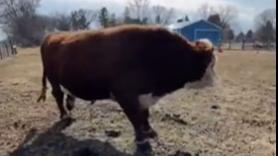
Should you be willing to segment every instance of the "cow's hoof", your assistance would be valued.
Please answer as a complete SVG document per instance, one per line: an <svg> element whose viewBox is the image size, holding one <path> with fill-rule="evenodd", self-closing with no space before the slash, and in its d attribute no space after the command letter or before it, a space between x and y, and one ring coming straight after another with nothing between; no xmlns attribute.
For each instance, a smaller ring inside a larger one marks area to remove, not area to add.
<svg viewBox="0 0 278 156"><path fill-rule="evenodd" d="M60 120L62 122L66 124L67 125L71 125L74 121L75 123L75 119L70 116L66 115L68 116L61 117Z"/></svg>
<svg viewBox="0 0 278 156"><path fill-rule="evenodd" d="M94 105L95 104L95 100L91 100L91 105Z"/></svg>
<svg viewBox="0 0 278 156"><path fill-rule="evenodd" d="M72 124L74 123L75 119L71 118L66 118L68 119L64 119L63 122L64 122L66 127L68 127Z"/></svg>
<svg viewBox="0 0 278 156"><path fill-rule="evenodd" d="M67 103L66 106L69 111L72 111L74 108L74 104L72 103Z"/></svg>
<svg viewBox="0 0 278 156"><path fill-rule="evenodd" d="M71 125L74 121L73 119L69 118L67 119L66 119L58 121L55 127L54 129L53 127L54 131L58 132L65 129Z"/></svg>
<svg viewBox="0 0 278 156"><path fill-rule="evenodd" d="M95 151L90 150L92 149L86 148L82 148L84 149L80 149L74 152L74 155L77 156L101 156Z"/></svg>
<svg viewBox="0 0 278 156"><path fill-rule="evenodd" d="M110 137L115 138L119 137L121 134L121 132L120 131L108 130L110 131L105 131L106 136Z"/></svg>
<svg viewBox="0 0 278 156"><path fill-rule="evenodd" d="M72 119L70 111L69 113L62 114L60 115L60 119L61 121L66 120L71 120Z"/></svg>
<svg viewBox="0 0 278 156"><path fill-rule="evenodd" d="M142 141L144 142L137 142L137 148L136 152L137 154L141 154L145 156L147 156L151 154L152 152L152 148L151 144L147 141Z"/></svg>
<svg viewBox="0 0 278 156"><path fill-rule="evenodd" d="M156 133L153 129L149 129L151 130L144 132L145 137L151 139L157 139L158 137L157 131Z"/></svg>

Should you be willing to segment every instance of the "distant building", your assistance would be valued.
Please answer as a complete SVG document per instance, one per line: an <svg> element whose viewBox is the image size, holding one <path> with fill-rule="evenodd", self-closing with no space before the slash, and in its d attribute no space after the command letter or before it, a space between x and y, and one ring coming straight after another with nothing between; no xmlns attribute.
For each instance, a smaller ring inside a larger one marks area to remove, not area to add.
<svg viewBox="0 0 278 156"><path fill-rule="evenodd" d="M210 39L215 46L220 46L222 39L222 28L208 21L202 20L195 22L192 23L187 21L173 24L169 25L168 28L169 29L177 32L184 36L191 41L194 41L199 39L206 38Z"/></svg>

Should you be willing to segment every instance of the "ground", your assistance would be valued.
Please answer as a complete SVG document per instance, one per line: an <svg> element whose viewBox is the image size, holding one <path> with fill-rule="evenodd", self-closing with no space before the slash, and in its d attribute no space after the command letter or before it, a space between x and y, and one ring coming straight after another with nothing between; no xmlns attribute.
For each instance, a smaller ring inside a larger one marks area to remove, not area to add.
<svg viewBox="0 0 278 156"><path fill-rule="evenodd" d="M178 155L179 150L181 155L204 156L276 156L276 54L268 52L253 52L227 51L218 55L219 62L217 68L219 76L219 83L216 87L199 90L182 89L167 96L151 109L151 117L150 121L159 134L159 139L152 142L153 150L153 155L161 156ZM59 122L59 114L49 89L47 101L43 103L37 103L36 100L39 95L41 87L41 67L38 47L30 49L19 49L19 56L0 61L0 155L21 156L123 156L133 155L135 151L133 132L131 125L117 104L109 101L98 101L94 106L88 102L79 100L73 114L76 121L64 130L63 123ZM114 137L109 136L108 132L116 133Z"/></svg>

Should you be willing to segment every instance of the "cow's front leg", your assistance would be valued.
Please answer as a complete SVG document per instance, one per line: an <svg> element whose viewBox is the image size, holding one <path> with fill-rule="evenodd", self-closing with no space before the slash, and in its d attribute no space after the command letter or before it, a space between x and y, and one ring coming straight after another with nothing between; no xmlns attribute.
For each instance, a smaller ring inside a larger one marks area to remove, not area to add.
<svg viewBox="0 0 278 156"><path fill-rule="evenodd" d="M64 94L60 89L59 87L53 87L52 94L54 97L58 106L60 113L60 119L62 120L67 118L68 116L68 115L64 107L63 102L64 98Z"/></svg>
<svg viewBox="0 0 278 156"><path fill-rule="evenodd" d="M71 115L71 111L74 109L75 101L75 97L71 95L67 95L66 101L66 105L67 109L68 110L70 115Z"/></svg>
<svg viewBox="0 0 278 156"><path fill-rule="evenodd" d="M158 137L157 133L155 131L151 126L148 120L149 118L149 109L147 108L146 107L143 111L144 118L142 119L144 119L143 123L144 121L143 127L144 125L143 130L143 132L146 138L149 138L154 139Z"/></svg>
<svg viewBox="0 0 278 156"><path fill-rule="evenodd" d="M149 124L145 124L149 122L148 121L147 117L143 110L140 108L140 104L138 100L137 96L125 95L119 95L115 94L116 98L129 120L133 126L135 133L135 140L137 144L137 147L143 150L151 150L151 148L150 144L148 140L149 136L145 134L149 134L148 129L149 131Z"/></svg>

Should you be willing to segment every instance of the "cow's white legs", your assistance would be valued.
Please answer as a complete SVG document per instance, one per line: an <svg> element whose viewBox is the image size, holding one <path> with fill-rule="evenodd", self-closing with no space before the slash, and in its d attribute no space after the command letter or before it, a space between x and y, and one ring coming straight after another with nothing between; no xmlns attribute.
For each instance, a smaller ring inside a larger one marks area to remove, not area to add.
<svg viewBox="0 0 278 156"><path fill-rule="evenodd" d="M71 116L71 112L74 107L75 103L75 97L68 89L61 85L60 84L61 89L63 92L63 93L67 95L66 102L66 107L69 112L68 114L69 118Z"/></svg>
<svg viewBox="0 0 278 156"><path fill-rule="evenodd" d="M150 143L149 143L148 139L150 138L154 138L158 135L156 133L151 127L148 120L149 114L149 112L147 108L142 108L140 103L139 100L138 95L132 95L128 93L122 93L118 94L114 94L116 99L122 108L129 120L132 124L134 128L135 132L135 140L139 149L147 150L151 149Z"/></svg>
<svg viewBox="0 0 278 156"><path fill-rule="evenodd" d="M67 118L67 113L64 107L63 102L64 98L64 94L60 89L59 87L55 87L51 86L53 87L52 94L54 97L58 106L60 113L60 118L61 120Z"/></svg>
<svg viewBox="0 0 278 156"><path fill-rule="evenodd" d="M147 139L152 139L157 138L158 135L157 134L153 129L150 124L148 120L149 118L149 109L146 109L142 111L144 117L143 124L143 133Z"/></svg>

